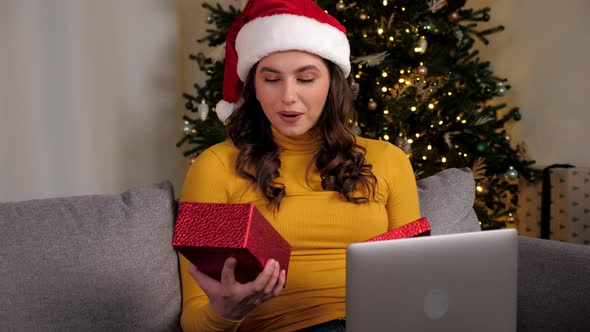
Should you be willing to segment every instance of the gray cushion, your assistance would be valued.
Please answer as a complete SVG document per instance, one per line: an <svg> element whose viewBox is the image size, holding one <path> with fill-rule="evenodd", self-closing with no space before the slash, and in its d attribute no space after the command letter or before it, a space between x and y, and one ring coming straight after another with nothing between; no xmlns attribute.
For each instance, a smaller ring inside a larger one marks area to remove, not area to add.
<svg viewBox="0 0 590 332"><path fill-rule="evenodd" d="M60 198L0 204L0 249L2 265L0 272L0 330L53 331L160 331L178 330L181 304L177 257L171 245L174 216L174 203L172 186L169 181L131 189L120 195L103 195Z"/></svg>
<svg viewBox="0 0 590 332"><path fill-rule="evenodd" d="M428 218L432 229L431 234L435 235L456 233L477 231L481 230L480 224L473 209L475 193L475 183L471 172L469 168L460 169L454 168L450 168L442 171L432 176L417 181L418 187L420 206L422 215Z"/></svg>
<svg viewBox="0 0 590 332"><path fill-rule="evenodd" d="M519 332L568 331L590 331L590 246L559 242L559 241L530 238L520 236L519 241L519 250L517 319Z"/></svg>

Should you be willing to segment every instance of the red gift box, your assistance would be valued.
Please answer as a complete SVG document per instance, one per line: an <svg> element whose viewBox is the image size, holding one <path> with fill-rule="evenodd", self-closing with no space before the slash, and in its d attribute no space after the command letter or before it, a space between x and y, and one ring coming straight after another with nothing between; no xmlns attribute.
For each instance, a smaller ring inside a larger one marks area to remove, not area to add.
<svg viewBox="0 0 590 332"><path fill-rule="evenodd" d="M378 241L399 239L430 235L431 228L428 221L426 217L423 217L407 224L382 234L365 241L365 242Z"/></svg>
<svg viewBox="0 0 590 332"><path fill-rule="evenodd" d="M279 262L281 270L288 270L291 248L288 242L284 239L252 204L232 204L180 202L176 224L174 230L172 245L202 272L219 281L221 277L221 271L225 261L229 257L235 257L237 261L235 276L237 281L244 283L254 280L262 270L269 259L274 259Z"/></svg>

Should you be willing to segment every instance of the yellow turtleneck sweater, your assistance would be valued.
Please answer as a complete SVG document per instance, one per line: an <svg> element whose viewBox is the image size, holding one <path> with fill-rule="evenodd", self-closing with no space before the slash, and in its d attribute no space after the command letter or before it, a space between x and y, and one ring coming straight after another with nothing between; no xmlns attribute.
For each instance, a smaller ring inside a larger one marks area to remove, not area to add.
<svg viewBox="0 0 590 332"><path fill-rule="evenodd" d="M253 203L282 236L291 244L292 250L286 286L279 296L262 304L240 321L226 320L216 314L209 304L207 297L187 271L188 261L180 255L183 296L183 306L181 322L184 331L259 331L292 331L346 316L345 309L345 270L346 248L348 244L365 240L420 218L417 188L413 172L408 159L402 150L387 142L357 137L357 144L366 148L366 161L373 165L373 172L377 178L378 201L360 205L350 203L338 197L337 193L321 190L319 173L312 168L310 179L306 182L306 168L320 143L312 132L296 139L289 138L273 130L275 140L281 149L280 157L282 164L278 181L286 186L286 194L281 203L279 211L273 214L266 206L266 201L249 182L235 174L235 162L238 150L229 140L205 150L195 161L188 172L181 195L181 201L216 203Z"/></svg>

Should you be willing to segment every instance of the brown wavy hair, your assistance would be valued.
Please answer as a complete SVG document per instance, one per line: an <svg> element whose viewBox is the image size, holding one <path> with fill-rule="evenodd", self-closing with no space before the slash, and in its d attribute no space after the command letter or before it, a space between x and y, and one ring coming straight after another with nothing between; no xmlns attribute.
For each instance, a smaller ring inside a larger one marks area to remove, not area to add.
<svg viewBox="0 0 590 332"><path fill-rule="evenodd" d="M353 107L351 90L341 70L330 61L325 60L330 76L330 84L325 105L316 125L322 137L321 146L306 170L307 178L314 163L320 173L322 188L327 191L336 191L347 201L357 204L365 203L374 198L377 180L372 171L372 165L366 163L365 157L366 149L356 144L356 137L352 130L357 118L357 114ZM239 151L236 163L236 171L238 175L250 181L259 188L272 210L277 210L286 192L284 184L277 182L281 161L279 157L279 148L273 139L270 121L266 117L256 97L254 83L257 64L249 72L242 95L243 101L228 119L227 134Z"/></svg>

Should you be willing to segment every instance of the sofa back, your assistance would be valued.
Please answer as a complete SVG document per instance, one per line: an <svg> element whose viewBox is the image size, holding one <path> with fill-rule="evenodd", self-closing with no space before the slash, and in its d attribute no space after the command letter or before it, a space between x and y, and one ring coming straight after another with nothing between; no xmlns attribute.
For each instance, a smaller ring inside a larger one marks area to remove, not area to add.
<svg viewBox="0 0 590 332"><path fill-rule="evenodd" d="M0 330L115 331L178 331L181 308L181 294L176 255L171 244L175 212L173 190L169 181L130 189L119 195L97 195L6 203L0 203L0 249L3 264L0 270ZM448 169L434 176L418 181L418 185L422 214L429 219L433 235L473 231L479 230L479 224L473 210L474 184L471 172L467 169Z"/></svg>
<svg viewBox="0 0 590 332"><path fill-rule="evenodd" d="M0 248L2 265L0 276L0 331L178 331L181 296L176 255L170 244L174 220L172 187L169 181L130 189L120 195L103 195L48 199L11 203L0 203Z"/></svg>

